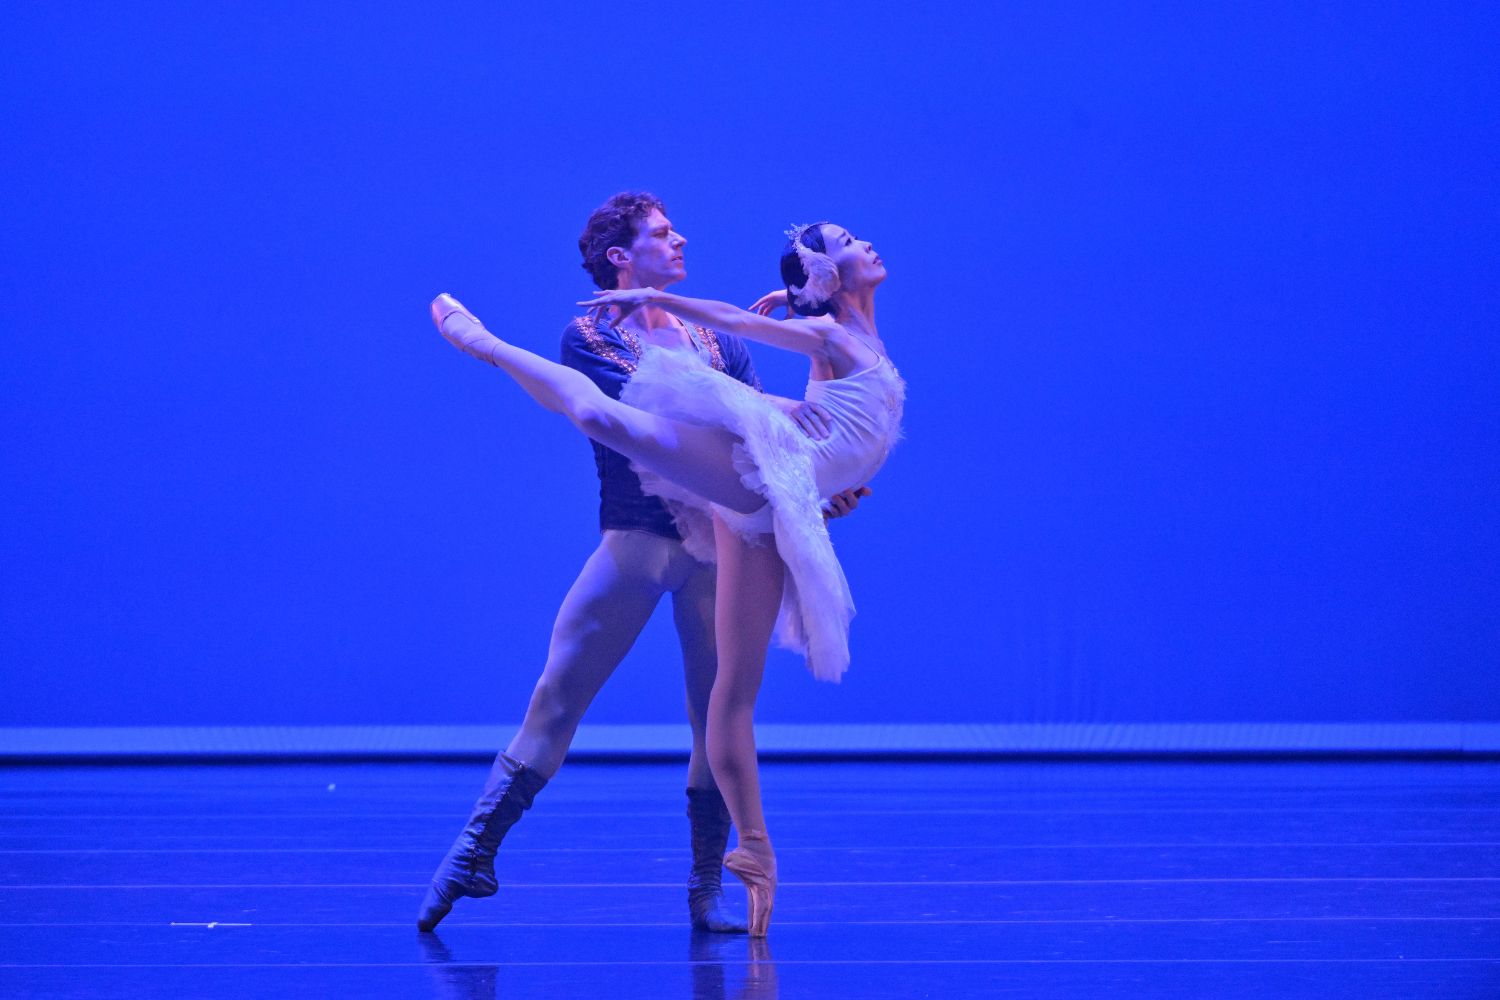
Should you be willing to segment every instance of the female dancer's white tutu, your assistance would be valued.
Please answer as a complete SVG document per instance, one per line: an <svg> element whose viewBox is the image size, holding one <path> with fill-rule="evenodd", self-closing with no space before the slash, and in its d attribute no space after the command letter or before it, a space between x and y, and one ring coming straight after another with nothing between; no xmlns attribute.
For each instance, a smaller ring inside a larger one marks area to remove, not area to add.
<svg viewBox="0 0 1500 1000"><path fill-rule="evenodd" d="M747 516L713 504L646 468L633 464L646 492L664 499L691 555L710 563L715 557L711 511L716 510L728 525L751 541L771 532L788 571L776 631L777 644L801 652L816 679L838 682L849 665L848 630L855 608L821 512L827 499L837 492L865 485L884 462L899 433L905 386L888 360L843 379L809 382L807 397L830 414L831 435L826 441L812 441L784 414L753 389L712 368L691 352L647 347L620 398L631 406L688 423L724 427L742 439L732 456L744 486L767 498L767 506Z"/></svg>

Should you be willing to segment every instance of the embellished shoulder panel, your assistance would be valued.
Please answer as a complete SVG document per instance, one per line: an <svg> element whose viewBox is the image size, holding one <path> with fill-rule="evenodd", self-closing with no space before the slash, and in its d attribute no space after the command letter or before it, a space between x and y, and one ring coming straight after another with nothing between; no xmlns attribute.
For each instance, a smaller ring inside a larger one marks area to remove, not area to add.
<svg viewBox="0 0 1500 1000"><path fill-rule="evenodd" d="M721 345L714 330L693 323L690 327L692 334L707 352L709 362L714 369L721 372L725 372L726 368Z"/></svg>
<svg viewBox="0 0 1500 1000"><path fill-rule="evenodd" d="M620 341L629 353L628 357L621 349L601 332L593 316L585 315L575 319L580 331L590 351L614 364L628 374L633 375L637 368L642 346L637 336L627 331L619 331Z"/></svg>
<svg viewBox="0 0 1500 1000"><path fill-rule="evenodd" d="M747 374L750 380L745 383L758 392L765 392L764 388L742 343L739 343L738 353L739 361L746 365L747 371L730 372L721 342L715 330L694 324L691 328L695 340L701 345L700 354L706 353L712 367L717 370L744 382L743 375Z"/></svg>

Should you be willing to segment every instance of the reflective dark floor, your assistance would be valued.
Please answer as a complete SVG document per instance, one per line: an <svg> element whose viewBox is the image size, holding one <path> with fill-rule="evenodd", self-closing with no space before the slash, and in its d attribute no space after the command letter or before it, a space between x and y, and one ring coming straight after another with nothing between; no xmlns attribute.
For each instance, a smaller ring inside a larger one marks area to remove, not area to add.
<svg viewBox="0 0 1500 1000"><path fill-rule="evenodd" d="M425 881L464 818L487 765L317 764L5 769L0 779L0 997L628 997L675 998L1143 997L1500 998L1500 763L1031 763L767 764L763 780L782 881L769 941L691 934L684 913L687 837L681 765L567 765L501 848L499 896L461 902L436 935L418 935L412 921Z"/></svg>

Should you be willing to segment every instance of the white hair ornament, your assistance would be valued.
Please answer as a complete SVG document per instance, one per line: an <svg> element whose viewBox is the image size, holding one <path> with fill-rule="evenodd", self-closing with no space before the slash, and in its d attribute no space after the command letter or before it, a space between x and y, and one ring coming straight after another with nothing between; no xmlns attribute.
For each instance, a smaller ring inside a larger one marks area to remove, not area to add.
<svg viewBox="0 0 1500 1000"><path fill-rule="evenodd" d="M813 250L802 243L801 237L812 225L795 225L784 233L790 240L807 277L804 285L788 287L797 304L805 308L814 308L827 301L842 286L837 266L826 253Z"/></svg>

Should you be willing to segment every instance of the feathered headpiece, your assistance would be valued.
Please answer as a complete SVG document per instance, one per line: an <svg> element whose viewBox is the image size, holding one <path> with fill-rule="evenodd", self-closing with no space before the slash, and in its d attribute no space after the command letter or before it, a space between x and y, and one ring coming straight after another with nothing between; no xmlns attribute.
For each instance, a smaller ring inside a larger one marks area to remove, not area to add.
<svg viewBox="0 0 1500 1000"><path fill-rule="evenodd" d="M788 287L798 305L807 308L815 308L828 300L840 288L841 280L836 265L826 253L813 250L802 243L802 235L816 224L795 225L784 233L790 240L807 278L803 285Z"/></svg>

